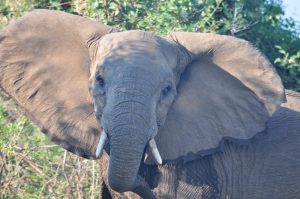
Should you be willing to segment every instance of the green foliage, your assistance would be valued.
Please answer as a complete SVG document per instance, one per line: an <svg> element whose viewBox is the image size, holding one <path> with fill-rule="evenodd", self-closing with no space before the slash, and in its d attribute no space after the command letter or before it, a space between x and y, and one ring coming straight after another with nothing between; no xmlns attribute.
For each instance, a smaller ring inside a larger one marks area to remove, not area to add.
<svg viewBox="0 0 300 199"><path fill-rule="evenodd" d="M282 46L277 45L275 46L278 50L278 54L279 53L282 55L275 59L275 62L278 66L279 67L282 74L285 78L284 79L284 83L289 87L294 87L294 85L300 85L300 51L296 52L296 54L292 54L292 55L283 48ZM299 91L299 87L295 88Z"/></svg>
<svg viewBox="0 0 300 199"><path fill-rule="evenodd" d="M0 28L5 26L12 20L19 17L36 8L42 8L60 10L90 17L96 20L123 30L141 29L164 35L172 31L210 32L235 36L249 41L265 54L276 68L286 87L300 92L300 48L299 25L292 19L285 19L281 0L167 0L152 0L148 1L136 0L20 0L0 0ZM98 174L94 169L94 162L83 160L68 153L49 142L45 136L41 134L31 122L23 116L18 115L15 109L7 111L7 103L2 100L0 106L0 197L9 198L45 198L66 196L71 197L96 196L100 193L94 188L98 186ZM75 173L81 173L86 178L81 178Z"/></svg>

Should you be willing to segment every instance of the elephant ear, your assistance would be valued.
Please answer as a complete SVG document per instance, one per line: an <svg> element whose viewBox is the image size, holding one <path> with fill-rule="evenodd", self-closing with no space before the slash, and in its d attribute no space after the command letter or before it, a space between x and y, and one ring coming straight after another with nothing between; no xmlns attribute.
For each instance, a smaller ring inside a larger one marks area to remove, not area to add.
<svg viewBox="0 0 300 199"><path fill-rule="evenodd" d="M280 78L268 60L257 50L246 41L229 36L223 36L214 34L177 32L170 35L171 40L175 41L176 45L180 52L176 60L188 60L186 64L179 63L174 70L181 74L177 89L178 95L168 113L166 122L159 132L156 138L158 148L164 160L175 160L181 157L185 160L189 160L204 155L209 154L220 148L223 140L228 139L236 140L238 142L244 141L254 136L255 134L264 130L266 126L266 122L285 99L284 89Z"/></svg>
<svg viewBox="0 0 300 199"><path fill-rule="evenodd" d="M103 25L83 17L73 15L58 11L40 10L35 10L19 20L12 23L0 32L0 85L25 111L38 125L52 140L64 148L81 156L87 158L95 158L95 153L100 134L99 127L95 118L92 102L89 93L89 87L88 82L90 74L90 64L97 47L96 42L102 36L112 31L111 27Z"/></svg>

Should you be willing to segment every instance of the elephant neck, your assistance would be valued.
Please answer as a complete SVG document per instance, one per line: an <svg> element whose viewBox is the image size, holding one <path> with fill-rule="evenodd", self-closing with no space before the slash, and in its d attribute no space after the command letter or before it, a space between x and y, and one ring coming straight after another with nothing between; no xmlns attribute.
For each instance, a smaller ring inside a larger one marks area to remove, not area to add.
<svg viewBox="0 0 300 199"><path fill-rule="evenodd" d="M218 185L218 178L217 173L213 166L213 163L210 156L208 156L203 158L188 162L184 164L180 162L162 166L142 164L139 173L147 182L158 198L219 198Z"/></svg>
<svg viewBox="0 0 300 199"><path fill-rule="evenodd" d="M213 164L213 167L216 172L217 179L217 188L219 192L219 198L256 198L261 194L262 180L262 176L260 171L263 165L261 161L262 159L259 150L249 144L241 145L234 144L230 142L225 142L222 148L222 152L216 153L211 156Z"/></svg>

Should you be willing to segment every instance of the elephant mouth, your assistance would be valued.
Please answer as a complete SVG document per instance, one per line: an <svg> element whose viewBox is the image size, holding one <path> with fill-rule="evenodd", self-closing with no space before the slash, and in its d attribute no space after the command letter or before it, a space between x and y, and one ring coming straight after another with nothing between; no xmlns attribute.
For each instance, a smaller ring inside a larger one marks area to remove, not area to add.
<svg viewBox="0 0 300 199"><path fill-rule="evenodd" d="M116 181L115 177L120 175L111 173L108 169L108 182L112 189L118 192L132 191L133 192L137 194L141 197L147 199L154 199L156 198L148 183L147 182L141 175L137 174L132 183L126 184L131 181L127 179L125 184L124 181L119 179ZM146 146L150 149L147 151L151 151L152 155L155 160L157 164L162 164L162 159L157 147L155 140L152 138L147 142ZM98 158L102 154L104 146L105 146L108 136L105 131L106 130L102 130L101 134L96 151L96 157ZM110 168L112 164L113 165L116 165L115 158L112 163L110 158ZM110 151L112 156L112 151ZM145 157L145 154L142 156Z"/></svg>
<svg viewBox="0 0 300 199"><path fill-rule="evenodd" d="M155 141L153 137L152 139L150 139L148 143L148 147L149 147L155 161L158 165L161 165L162 163L162 159L160 153L158 149ZM107 137L108 137L107 134L103 128L101 135L99 139L96 151L96 158L100 158L99 157L102 153Z"/></svg>

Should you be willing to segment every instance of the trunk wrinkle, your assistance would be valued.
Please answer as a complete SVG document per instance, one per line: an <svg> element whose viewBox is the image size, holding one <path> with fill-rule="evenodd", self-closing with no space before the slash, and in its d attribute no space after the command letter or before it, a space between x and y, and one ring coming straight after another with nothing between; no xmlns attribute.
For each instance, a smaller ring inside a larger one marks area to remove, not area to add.
<svg viewBox="0 0 300 199"><path fill-rule="evenodd" d="M142 102L132 99L127 99L129 100L123 100L120 102L114 105L115 107L116 108L121 107L119 108L124 108L121 106L125 104L126 105L129 103L130 104L136 103L139 104L143 107L147 107L147 105ZM126 107L128 106L124 106Z"/></svg>
<svg viewBox="0 0 300 199"><path fill-rule="evenodd" d="M118 121L119 118L123 116L125 117L126 116L131 115L137 117L144 122L142 123L145 124L147 123L145 117L141 114L136 112L134 113L131 111L126 111L115 115L112 119L112 121Z"/></svg>

